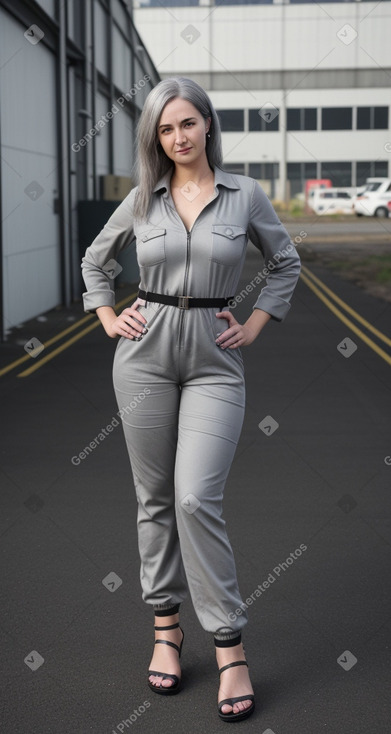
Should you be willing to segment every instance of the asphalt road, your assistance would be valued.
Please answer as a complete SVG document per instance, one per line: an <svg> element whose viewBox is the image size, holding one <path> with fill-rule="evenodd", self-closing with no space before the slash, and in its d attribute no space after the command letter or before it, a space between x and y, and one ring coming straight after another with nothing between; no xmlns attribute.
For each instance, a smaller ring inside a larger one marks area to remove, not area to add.
<svg viewBox="0 0 391 734"><path fill-rule="evenodd" d="M257 706L254 716L239 725L240 731L261 734L359 734L390 731L390 632L391 342L391 305L372 297L312 264L297 285L289 315L283 324L269 323L257 341L243 350L247 387L247 411L242 435L226 488L224 517L235 556L242 597L248 600L249 622L243 635ZM120 732L206 734L227 731L216 712L218 678L212 639L200 626L189 598L182 606L181 623L186 633L182 655L183 691L173 698L154 695L145 684L153 645L153 616L141 599L136 524L137 506L121 427L115 425L117 410L110 379L114 345L95 324L95 316L78 324L83 315L80 304L69 312L58 310L20 328L0 350L1 366L26 358L0 377L2 414L0 544L2 563L2 609L0 619L2 704L2 730L16 734L110 734ZM262 266L257 250L250 248L242 279L243 288ZM245 319L257 297L252 293L234 310L237 320ZM72 462L103 428L107 435L83 460ZM22 346L33 338L43 342L45 349L33 359ZM44 358L86 329L91 329L46 363ZM342 299L354 313L345 309L330 293ZM48 344L64 328L72 331ZM121 290L121 300L131 291Z"/></svg>

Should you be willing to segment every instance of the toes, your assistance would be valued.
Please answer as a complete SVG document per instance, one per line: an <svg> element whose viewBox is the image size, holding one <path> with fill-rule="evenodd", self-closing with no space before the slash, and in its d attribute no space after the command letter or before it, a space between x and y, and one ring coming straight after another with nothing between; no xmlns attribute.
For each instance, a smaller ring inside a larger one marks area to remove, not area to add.
<svg viewBox="0 0 391 734"><path fill-rule="evenodd" d="M236 714L242 711L244 711L252 705L252 701L248 699L247 700L240 702L234 703L233 707L228 704L224 704L221 709L222 713L224 714L228 714L232 713Z"/></svg>
<svg viewBox="0 0 391 734"><path fill-rule="evenodd" d="M149 676L149 681L157 688L161 686L167 688L172 686L174 682L169 679L163 679L162 677L158 676Z"/></svg>
<svg viewBox="0 0 391 734"><path fill-rule="evenodd" d="M244 711L251 706L252 702L251 700L244 700L246 701L239 702L234 704L233 711L235 713L239 713L240 711Z"/></svg>
<svg viewBox="0 0 391 734"><path fill-rule="evenodd" d="M232 706L227 705L229 704L224 704L221 708L222 713L224 714L228 714L232 713L233 709Z"/></svg>

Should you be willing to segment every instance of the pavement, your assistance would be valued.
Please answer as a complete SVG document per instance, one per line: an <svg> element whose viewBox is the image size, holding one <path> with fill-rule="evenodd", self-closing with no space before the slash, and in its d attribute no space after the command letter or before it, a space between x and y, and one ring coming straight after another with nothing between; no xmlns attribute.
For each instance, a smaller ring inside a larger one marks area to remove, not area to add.
<svg viewBox="0 0 391 734"><path fill-rule="evenodd" d="M391 594L390 590L391 382L391 304L372 297L312 262L298 283L286 321L269 323L256 342L242 350L246 369L247 407L243 431L225 491L224 514L236 561L239 584L250 618L242 636L257 701L253 717L237 725L241 731L262 734L360 734L389 732L391 716L390 679ZM147 686L147 671L153 648L153 617L141 598L136 527L137 504L110 376L115 343L107 338L93 315L85 318L79 302L70 309L59 308L14 330L0 350L0 391L2 410L0 544L3 574L0 622L2 699L0 719L3 730L15 734L110 734L132 730L145 734L212 734L227 730L217 714L218 675L212 638L199 625L189 598L182 605L181 624L186 634L182 653L183 689L177 697L156 696ZM262 265L258 252L250 245L240 287L249 283ZM252 293L234 310L239 322L246 319L257 296ZM104 436L83 459L80 454L98 434ZM118 299L132 299L133 286L119 290ZM353 311L349 312L329 294L340 298Z"/></svg>

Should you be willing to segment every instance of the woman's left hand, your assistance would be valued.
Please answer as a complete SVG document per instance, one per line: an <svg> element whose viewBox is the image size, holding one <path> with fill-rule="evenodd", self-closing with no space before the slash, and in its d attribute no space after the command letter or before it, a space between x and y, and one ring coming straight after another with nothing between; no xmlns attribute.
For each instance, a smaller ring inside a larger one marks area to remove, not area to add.
<svg viewBox="0 0 391 734"><path fill-rule="evenodd" d="M233 315L230 311L224 311L216 313L216 318L222 318L228 321L230 327L222 333L216 340L216 344L223 349L228 348L232 349L251 344L255 339L258 334L258 330L254 330L249 326L247 324L243 325L237 322Z"/></svg>

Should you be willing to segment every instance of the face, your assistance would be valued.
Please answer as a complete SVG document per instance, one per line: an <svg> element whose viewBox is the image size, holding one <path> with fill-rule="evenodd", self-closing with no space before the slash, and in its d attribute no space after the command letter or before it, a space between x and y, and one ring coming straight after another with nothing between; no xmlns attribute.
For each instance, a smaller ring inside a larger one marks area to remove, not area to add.
<svg viewBox="0 0 391 734"><path fill-rule="evenodd" d="M158 124L158 139L164 151L169 158L178 164L193 163L205 154L206 134L210 126L211 118L205 120L193 104L181 98L176 98L165 105Z"/></svg>

